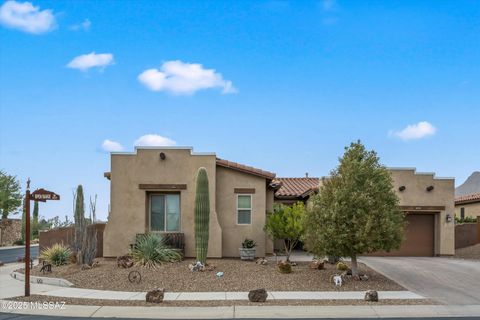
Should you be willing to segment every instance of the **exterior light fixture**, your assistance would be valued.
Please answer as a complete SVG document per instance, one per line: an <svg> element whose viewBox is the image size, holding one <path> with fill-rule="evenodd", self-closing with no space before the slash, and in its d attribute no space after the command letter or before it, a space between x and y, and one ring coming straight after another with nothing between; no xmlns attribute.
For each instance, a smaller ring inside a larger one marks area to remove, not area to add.
<svg viewBox="0 0 480 320"><path fill-rule="evenodd" d="M400 186L399 189L400 192L402 192L407 188L404 186Z"/></svg>
<svg viewBox="0 0 480 320"><path fill-rule="evenodd" d="M425 189L429 192L432 192L430 191L434 190L434 186L430 185L432 186L429 186Z"/></svg>
<svg viewBox="0 0 480 320"><path fill-rule="evenodd" d="M448 223L452 222L453 218L452 218L451 214L448 213L446 216L446 222Z"/></svg>
<svg viewBox="0 0 480 320"><path fill-rule="evenodd" d="M160 154L160 158L161 160L165 160L166 158L166 156L164 152L161 152Z"/></svg>

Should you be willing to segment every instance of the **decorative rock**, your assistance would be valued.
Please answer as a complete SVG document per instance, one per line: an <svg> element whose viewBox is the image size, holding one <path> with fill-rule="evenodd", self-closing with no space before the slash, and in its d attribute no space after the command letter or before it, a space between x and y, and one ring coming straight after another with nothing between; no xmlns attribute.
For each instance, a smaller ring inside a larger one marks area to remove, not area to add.
<svg viewBox="0 0 480 320"><path fill-rule="evenodd" d="M286 261L281 261L277 264L279 272L282 273L287 274L292 272L292 268L290 262Z"/></svg>
<svg viewBox="0 0 480 320"><path fill-rule="evenodd" d="M194 271L198 271L200 272L205 271L206 268L205 267L200 261L198 261L194 264L189 264L189 270L193 272ZM214 269L213 267L212 271Z"/></svg>
<svg viewBox="0 0 480 320"><path fill-rule="evenodd" d="M268 263L268 260L264 258L259 258L256 260L256 264L265 265L269 264Z"/></svg>
<svg viewBox="0 0 480 320"><path fill-rule="evenodd" d="M374 302L378 302L378 292L374 290L370 290L365 293L365 295L364 300L367 301Z"/></svg>
<svg viewBox="0 0 480 320"><path fill-rule="evenodd" d="M262 289L251 290L248 295L248 298L250 302L265 302L267 298L268 295L266 290L262 288Z"/></svg>
<svg viewBox="0 0 480 320"><path fill-rule="evenodd" d="M311 262L310 261L309 267L310 269L319 270L323 270L324 268L324 263L323 261L315 260Z"/></svg>
<svg viewBox="0 0 480 320"><path fill-rule="evenodd" d="M293 266L297 266L297 263L295 262L290 262L290 265Z"/></svg>
<svg viewBox="0 0 480 320"><path fill-rule="evenodd" d="M86 264L84 264L81 266L81 270L90 270L92 267Z"/></svg>
<svg viewBox="0 0 480 320"><path fill-rule="evenodd" d="M369 279L370 278L366 275L360 275L359 278L361 281L368 281Z"/></svg>
<svg viewBox="0 0 480 320"><path fill-rule="evenodd" d="M134 262L131 256L129 255L123 255L125 256L121 256L117 257L117 265L118 267L127 268L131 268L134 264Z"/></svg>
<svg viewBox="0 0 480 320"><path fill-rule="evenodd" d="M147 292L146 297L146 302L155 303L159 303L163 302L165 290L162 288L158 288L160 289L155 289Z"/></svg>

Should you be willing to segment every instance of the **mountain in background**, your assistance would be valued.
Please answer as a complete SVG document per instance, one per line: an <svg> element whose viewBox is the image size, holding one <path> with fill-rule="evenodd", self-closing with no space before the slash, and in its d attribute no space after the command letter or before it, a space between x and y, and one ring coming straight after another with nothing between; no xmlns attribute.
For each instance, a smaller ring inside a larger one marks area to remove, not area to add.
<svg viewBox="0 0 480 320"><path fill-rule="evenodd" d="M455 196L461 196L474 193L479 193L480 191L480 173L479 171L475 171L468 177L466 181L455 189Z"/></svg>

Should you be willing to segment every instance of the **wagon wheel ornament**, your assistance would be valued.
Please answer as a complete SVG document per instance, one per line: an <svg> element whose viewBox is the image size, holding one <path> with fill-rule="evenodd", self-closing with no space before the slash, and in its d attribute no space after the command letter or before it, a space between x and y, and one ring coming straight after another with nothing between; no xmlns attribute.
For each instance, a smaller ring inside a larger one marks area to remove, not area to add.
<svg viewBox="0 0 480 320"><path fill-rule="evenodd" d="M141 281L141 274L137 271L130 271L128 275L128 278L131 283L134 283L139 284Z"/></svg>

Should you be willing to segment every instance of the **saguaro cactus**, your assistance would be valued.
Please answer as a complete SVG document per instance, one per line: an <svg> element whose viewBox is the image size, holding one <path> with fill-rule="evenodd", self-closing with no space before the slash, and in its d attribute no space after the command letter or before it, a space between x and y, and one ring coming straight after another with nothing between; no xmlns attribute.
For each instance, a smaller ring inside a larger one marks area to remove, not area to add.
<svg viewBox="0 0 480 320"><path fill-rule="evenodd" d="M208 250L209 232L209 217L210 213L209 200L209 186L206 168L200 167L197 174L196 185L195 206L194 210L195 216L194 220L195 224L195 234L196 256L197 261L199 261L203 264L205 264Z"/></svg>
<svg viewBox="0 0 480 320"><path fill-rule="evenodd" d="M82 185L78 185L75 200L75 208L74 212L75 226L75 250L77 258L77 264L83 264L83 255L82 248L85 232L85 219L84 202L83 189Z"/></svg>

